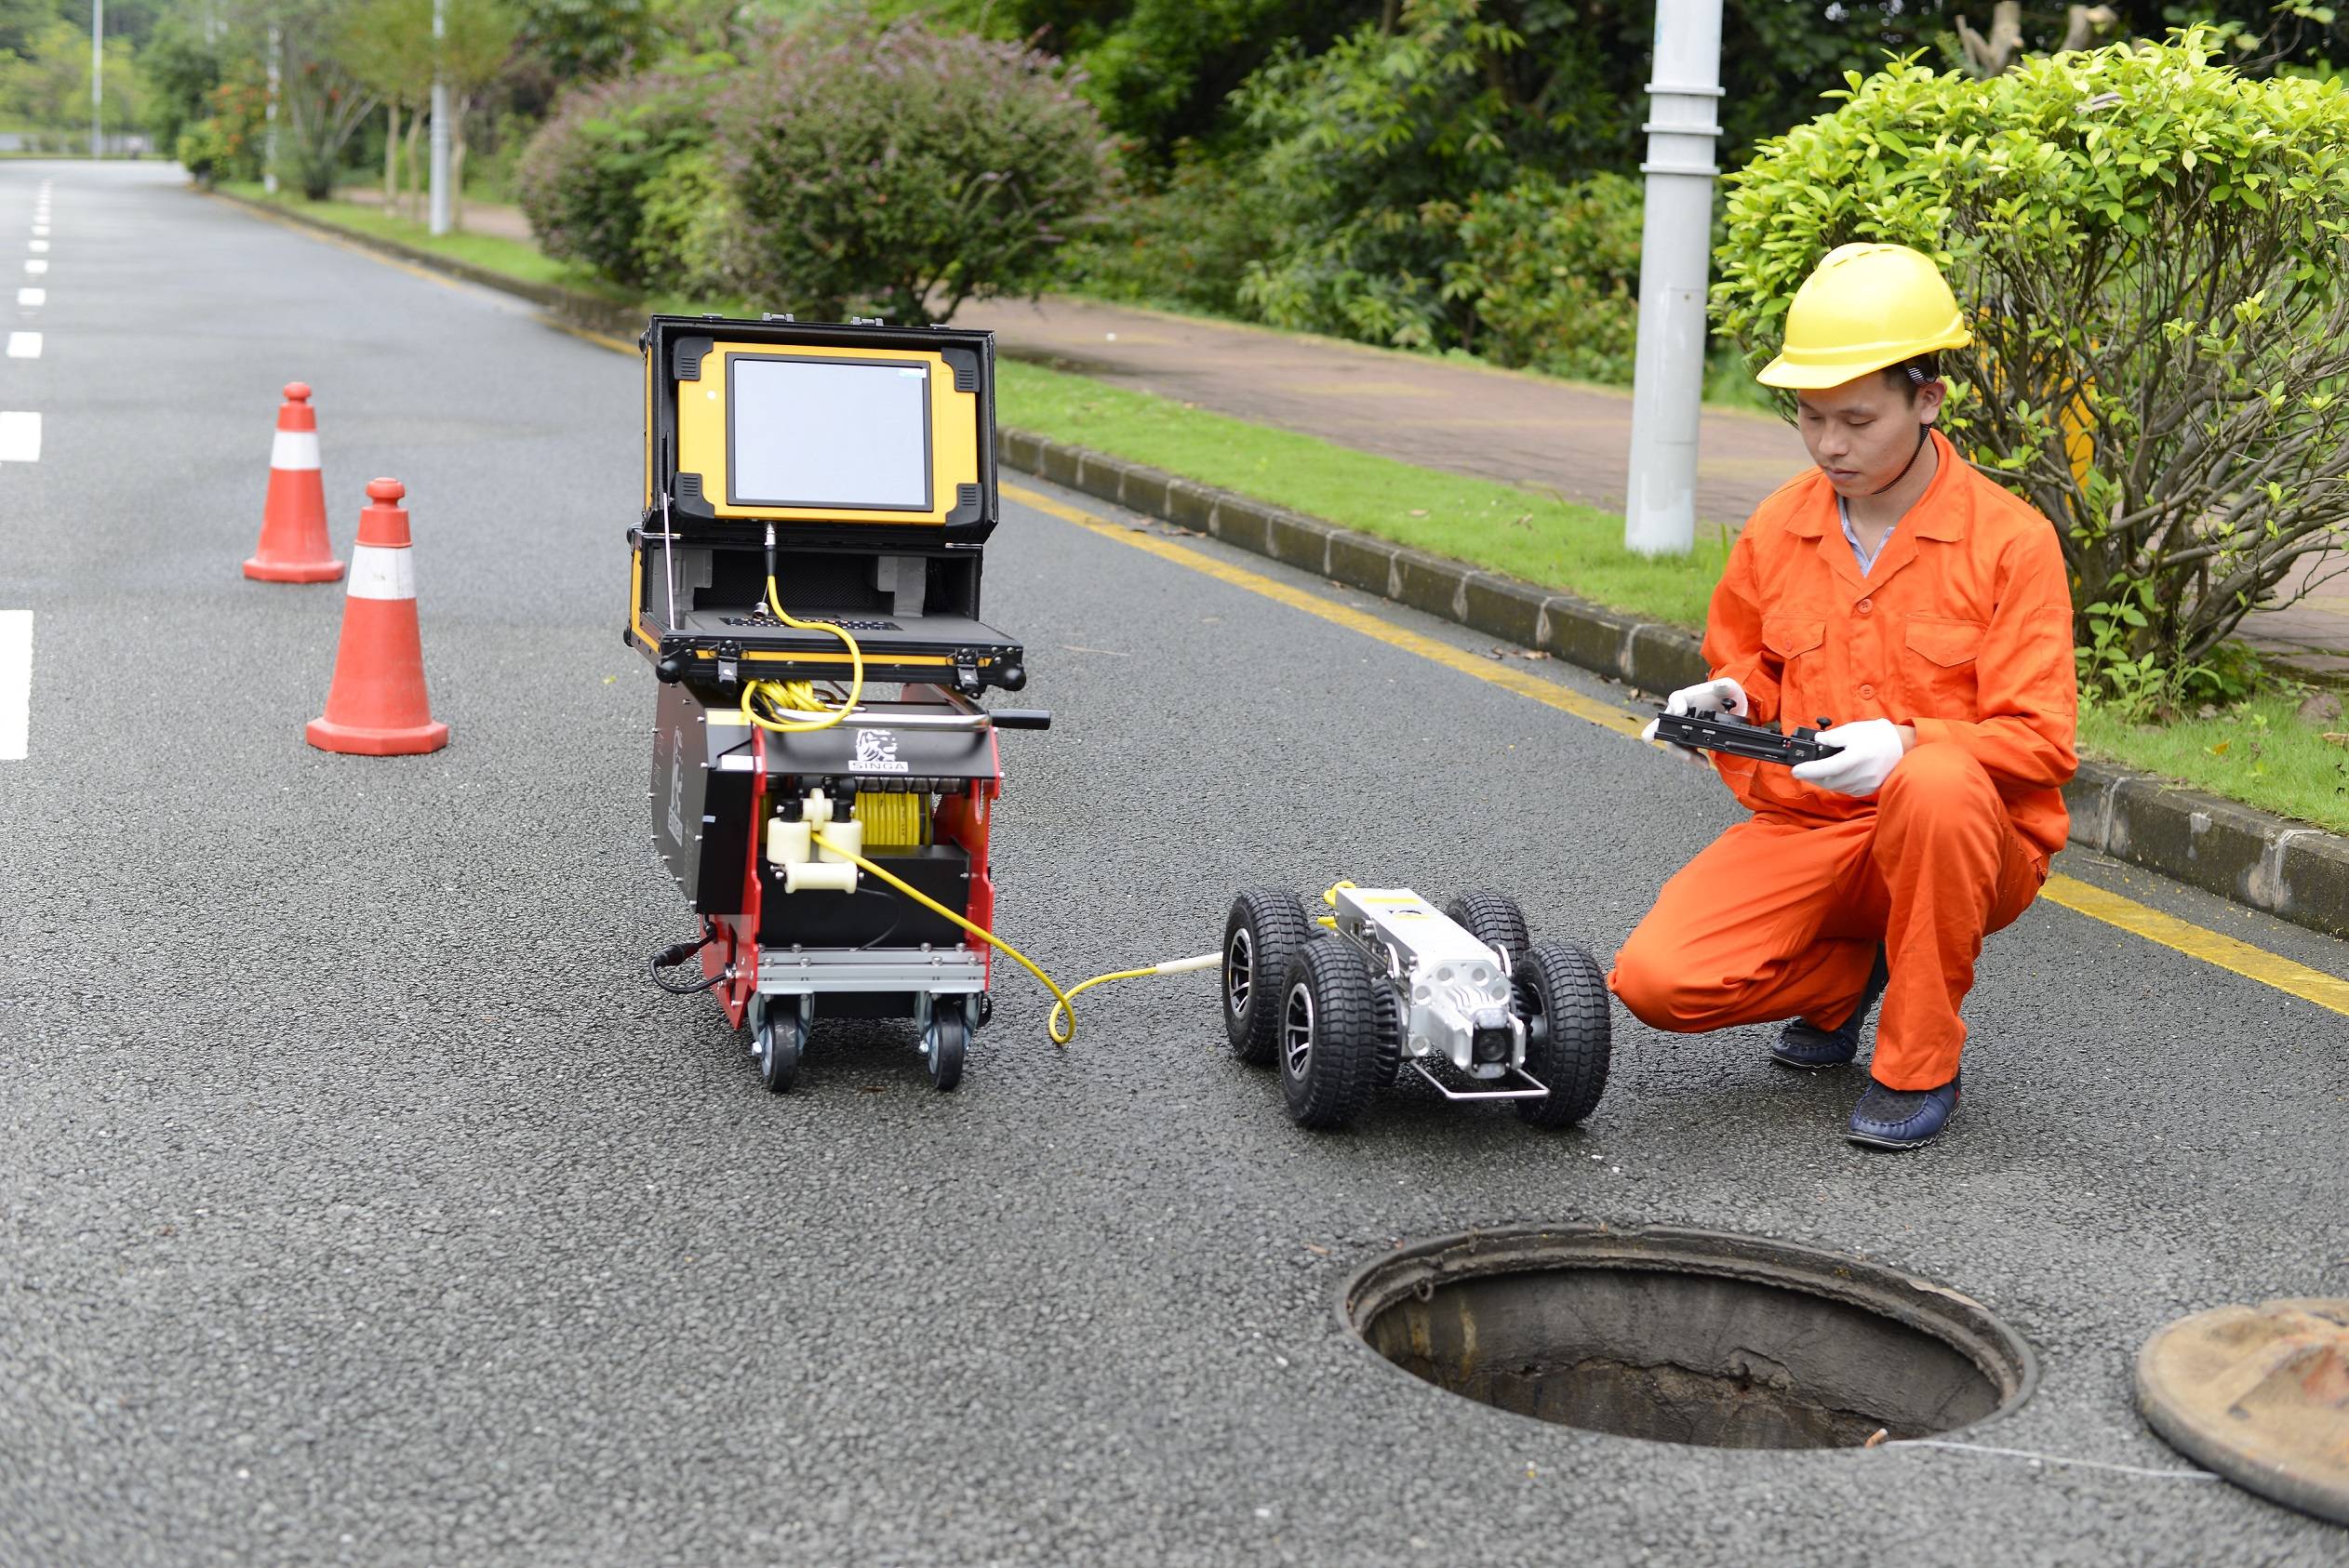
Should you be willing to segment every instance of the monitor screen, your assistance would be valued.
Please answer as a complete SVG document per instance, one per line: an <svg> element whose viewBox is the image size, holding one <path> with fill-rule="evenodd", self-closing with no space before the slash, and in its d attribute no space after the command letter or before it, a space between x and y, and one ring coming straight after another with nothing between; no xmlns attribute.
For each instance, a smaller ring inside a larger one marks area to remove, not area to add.
<svg viewBox="0 0 2349 1568"><path fill-rule="evenodd" d="M929 371L922 362L824 359L735 354L728 358L729 503L742 505L928 511L931 506Z"/></svg>

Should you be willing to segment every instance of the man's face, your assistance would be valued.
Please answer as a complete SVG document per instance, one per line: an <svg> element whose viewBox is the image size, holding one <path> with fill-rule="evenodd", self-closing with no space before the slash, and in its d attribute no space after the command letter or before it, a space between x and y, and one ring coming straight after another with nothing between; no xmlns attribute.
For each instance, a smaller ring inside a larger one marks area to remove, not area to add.
<svg viewBox="0 0 2349 1568"><path fill-rule="evenodd" d="M1915 455L1919 425L1934 422L1942 400L1943 384L1936 379L1915 389L1914 399L1879 372L1872 372L1838 387L1798 393L1798 427L1809 454L1841 497L1855 498L1874 494L1897 481Z"/></svg>

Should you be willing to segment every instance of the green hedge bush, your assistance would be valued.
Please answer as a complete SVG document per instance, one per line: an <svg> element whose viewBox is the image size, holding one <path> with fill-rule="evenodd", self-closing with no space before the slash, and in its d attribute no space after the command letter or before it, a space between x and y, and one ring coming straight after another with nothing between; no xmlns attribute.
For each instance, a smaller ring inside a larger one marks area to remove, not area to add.
<svg viewBox="0 0 2349 1568"><path fill-rule="evenodd" d="M2210 33L2188 29L2169 40L2032 59L1988 81L1930 71L1911 60L1850 84L1842 107L1769 142L1730 181L1715 299L1721 321L1756 365L1776 350L1788 300L1820 256L1850 240L1902 242L1937 256L1969 312L1976 341L1946 360L1959 391L1943 422L1962 449L2057 522L2075 578L2075 627L2089 690L2135 708L2162 711L2222 684L2220 645L2249 610L2287 593L2305 557L2341 543L2349 520L2349 100L2336 84L2292 77L2250 80L2217 63Z"/></svg>
<svg viewBox="0 0 2349 1568"><path fill-rule="evenodd" d="M1643 208L1641 187L1620 174L1599 174L1568 186L1537 172L1501 193L1479 193L1454 219L1461 255L1444 267L1443 298L1467 304L1473 318L1466 346L1501 364L1591 380L1622 383L1633 378L1637 324L1636 301ZM1451 213L1431 208L1429 217L1451 217Z"/></svg>
<svg viewBox="0 0 2349 1568"><path fill-rule="evenodd" d="M679 246L672 208L673 164L704 153L710 142L705 78L651 74L571 92L532 140L514 170L514 193L546 253L581 263L632 289L675 286L667 272ZM647 243L645 229L647 203L661 204L663 229ZM690 164L676 171L690 179Z"/></svg>
<svg viewBox="0 0 2349 1568"><path fill-rule="evenodd" d="M727 271L736 287L766 308L830 318L874 312L897 324L945 321L965 300L1033 291L1047 282L1068 229L1101 191L1108 165L1098 113L1061 79L1056 59L1025 47L970 35L944 36L910 22L879 29L848 21L825 37L804 28L781 34L722 97L717 109L719 166L739 214L739 243L727 246Z"/></svg>

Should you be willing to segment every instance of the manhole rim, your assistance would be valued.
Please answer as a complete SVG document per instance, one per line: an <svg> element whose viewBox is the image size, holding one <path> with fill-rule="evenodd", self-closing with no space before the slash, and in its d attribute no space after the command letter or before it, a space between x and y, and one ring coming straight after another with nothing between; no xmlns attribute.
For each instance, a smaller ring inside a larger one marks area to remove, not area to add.
<svg viewBox="0 0 2349 1568"><path fill-rule="evenodd" d="M1999 1393L1996 1407L1978 1419L1933 1432L1936 1441L1990 1425L2012 1415L2036 1392L2041 1374L2039 1358L2028 1340L1984 1303L1919 1273L1829 1249L1739 1232L1670 1225L1638 1226L1592 1221L1569 1223L1538 1222L1473 1229L1423 1238L1368 1259L1344 1276L1332 1304L1338 1327L1361 1356L1421 1389L1512 1422L1556 1425L1438 1389L1380 1354L1369 1343L1366 1326L1393 1305L1421 1291L1503 1275L1585 1269L1713 1275L1792 1291L1876 1314L1950 1347L1981 1373ZM1566 1427L1589 1436L1676 1447L1687 1445ZM1813 1454L1861 1453L1860 1449L1827 1447L1783 1451Z"/></svg>

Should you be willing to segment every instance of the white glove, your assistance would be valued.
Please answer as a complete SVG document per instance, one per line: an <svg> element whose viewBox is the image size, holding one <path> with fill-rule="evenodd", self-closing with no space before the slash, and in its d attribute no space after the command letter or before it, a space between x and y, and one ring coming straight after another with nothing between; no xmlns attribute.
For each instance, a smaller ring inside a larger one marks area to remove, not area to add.
<svg viewBox="0 0 2349 1568"><path fill-rule="evenodd" d="M1665 702L1666 713L1681 716L1698 711L1718 711L1743 718L1751 706L1741 684L1730 678L1718 678L1679 689L1670 694ZM1658 724L1652 720L1642 733L1642 739L1653 741L1657 738Z"/></svg>
<svg viewBox="0 0 2349 1568"><path fill-rule="evenodd" d="M1878 718L1833 726L1817 734L1820 742L1843 748L1838 754L1795 765L1791 771L1795 779L1825 791L1860 798L1874 797L1903 756L1904 748L1899 726L1889 720Z"/></svg>

